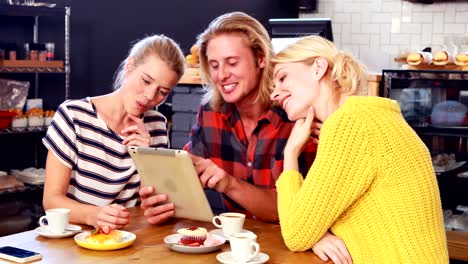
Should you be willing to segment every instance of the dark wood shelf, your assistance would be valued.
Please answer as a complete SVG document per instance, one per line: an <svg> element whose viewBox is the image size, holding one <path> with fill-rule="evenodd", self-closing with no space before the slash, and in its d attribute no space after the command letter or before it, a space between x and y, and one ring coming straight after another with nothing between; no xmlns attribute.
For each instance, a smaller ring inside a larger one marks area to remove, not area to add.
<svg viewBox="0 0 468 264"><path fill-rule="evenodd" d="M460 137L467 137L468 139L468 126L463 127L461 126L452 126L454 127L446 126L434 126L430 125L426 127L413 127L414 130L419 133L426 135L439 136Z"/></svg>
<svg viewBox="0 0 468 264"><path fill-rule="evenodd" d="M48 127L46 126L42 126L40 127L27 127L20 129L22 130L16 129L11 129L11 128L0 130L0 136L5 135L25 135L23 134L37 135L35 134L41 135L45 133L47 131Z"/></svg>
<svg viewBox="0 0 468 264"><path fill-rule="evenodd" d="M55 7L35 6L13 5L0 5L0 15L11 16L57 16L64 15L66 11L66 7Z"/></svg>

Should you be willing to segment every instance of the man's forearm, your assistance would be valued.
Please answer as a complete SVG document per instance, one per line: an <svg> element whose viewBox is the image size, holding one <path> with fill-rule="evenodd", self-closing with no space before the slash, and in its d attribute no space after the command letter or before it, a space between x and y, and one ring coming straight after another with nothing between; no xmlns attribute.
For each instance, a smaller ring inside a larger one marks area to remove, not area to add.
<svg viewBox="0 0 468 264"><path fill-rule="evenodd" d="M265 221L272 222L278 221L277 200L277 194L275 190L269 189L262 189L255 186L242 180L236 178L232 178L228 188L224 193L236 202L254 215L258 219Z"/></svg>

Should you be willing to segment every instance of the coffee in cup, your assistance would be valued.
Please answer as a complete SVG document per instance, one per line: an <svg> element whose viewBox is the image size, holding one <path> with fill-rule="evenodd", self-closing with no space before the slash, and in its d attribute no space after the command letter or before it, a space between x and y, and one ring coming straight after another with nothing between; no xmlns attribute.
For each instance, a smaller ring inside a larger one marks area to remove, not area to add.
<svg viewBox="0 0 468 264"><path fill-rule="evenodd" d="M40 226L45 228L51 233L57 234L61 234L64 233L69 223L69 215L71 211L70 209L64 208L54 208L56 209L52 209L46 210L46 215L41 217L39 221ZM45 221L45 220L47 220L47 225Z"/></svg>
<svg viewBox="0 0 468 264"><path fill-rule="evenodd" d="M240 213L230 212L226 213L223 213L218 216L213 217L212 222L216 227L221 228L225 237L228 238L231 234L236 233L242 231L243 226L245 219L245 215Z"/></svg>

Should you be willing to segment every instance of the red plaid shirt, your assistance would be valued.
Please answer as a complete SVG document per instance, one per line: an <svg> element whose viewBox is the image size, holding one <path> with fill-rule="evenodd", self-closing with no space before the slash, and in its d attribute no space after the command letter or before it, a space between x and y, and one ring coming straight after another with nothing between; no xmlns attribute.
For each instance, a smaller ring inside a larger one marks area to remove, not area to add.
<svg viewBox="0 0 468 264"><path fill-rule="evenodd" d="M275 189L275 183L283 169L283 150L295 122L288 121L285 111L278 107L274 107L258 120L257 125L248 141L239 115L235 107L231 104L225 104L220 112L213 111L209 105L200 106L197 117L197 122L193 127L191 133L191 141L183 148L196 155L210 159L227 173L232 176L243 180L261 188ZM315 157L316 145L312 143L308 143L299 159L299 165L302 175L306 175ZM247 211L223 193L224 204L227 210L241 212L251 216Z"/></svg>

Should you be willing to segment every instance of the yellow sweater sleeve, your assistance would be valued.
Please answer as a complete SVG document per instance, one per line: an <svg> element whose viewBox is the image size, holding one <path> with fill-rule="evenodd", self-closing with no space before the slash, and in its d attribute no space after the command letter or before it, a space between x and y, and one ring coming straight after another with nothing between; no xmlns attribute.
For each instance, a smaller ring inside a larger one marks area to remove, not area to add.
<svg viewBox="0 0 468 264"><path fill-rule="evenodd" d="M278 195L278 208L282 235L288 248L294 251L304 251L310 249L324 234L332 225L370 185L373 178L372 149L365 126L360 118L344 113L335 113L338 115L332 115L324 124L321 131L320 140L316 158L304 182L300 173L293 170L284 171L276 183Z"/></svg>

